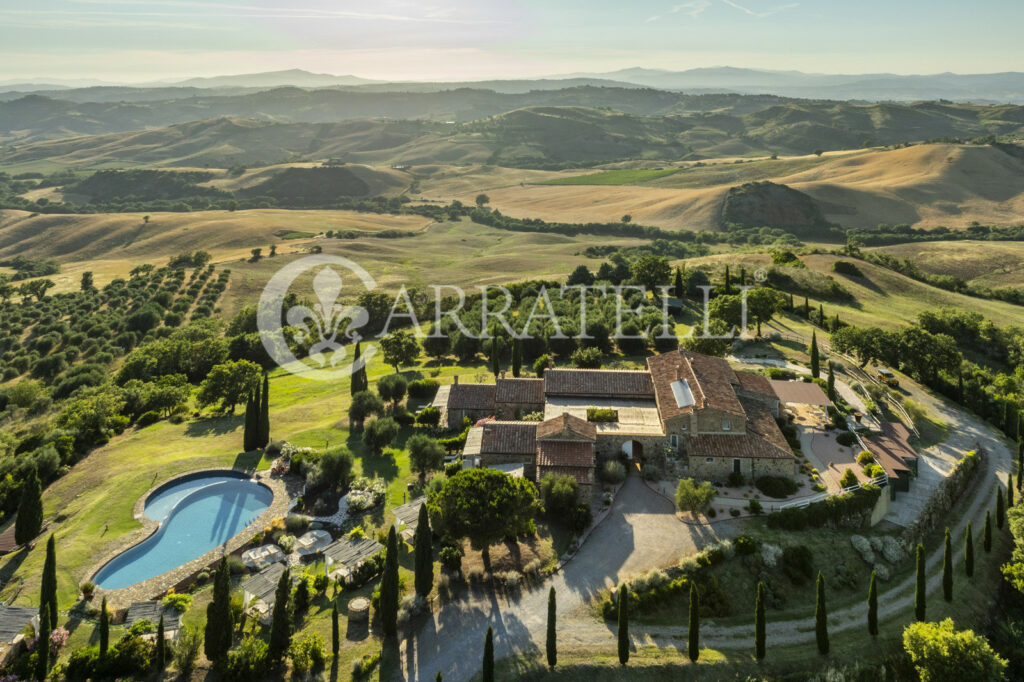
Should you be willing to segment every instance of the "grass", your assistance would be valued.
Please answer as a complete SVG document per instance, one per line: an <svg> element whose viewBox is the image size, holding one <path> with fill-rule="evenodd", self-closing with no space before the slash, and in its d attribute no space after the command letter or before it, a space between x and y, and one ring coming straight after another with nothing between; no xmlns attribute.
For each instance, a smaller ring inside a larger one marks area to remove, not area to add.
<svg viewBox="0 0 1024 682"><path fill-rule="evenodd" d="M914 242L870 249L902 258L910 258L926 273L956 276L971 284L994 287L1014 286L1018 287L1024 284L1024 243L1014 242L972 241L958 241Z"/></svg>
<svg viewBox="0 0 1024 682"><path fill-rule="evenodd" d="M547 185L616 185L633 184L652 180L677 173L681 169L675 168L666 169L627 169L611 170L568 177L556 178L537 183Z"/></svg>

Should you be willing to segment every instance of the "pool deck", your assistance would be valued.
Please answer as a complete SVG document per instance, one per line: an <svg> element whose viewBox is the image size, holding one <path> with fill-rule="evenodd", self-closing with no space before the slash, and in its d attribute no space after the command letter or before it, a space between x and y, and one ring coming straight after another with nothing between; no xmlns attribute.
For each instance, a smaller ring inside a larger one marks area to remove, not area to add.
<svg viewBox="0 0 1024 682"><path fill-rule="evenodd" d="M172 587L214 563L225 550L225 546L220 546L170 571L125 588L110 590L96 589L97 599L106 595L109 607L114 609L126 607L132 603L162 596ZM91 579L104 565L123 552L143 541L158 529L159 523L145 516L144 510L147 499L157 490L179 479L189 477L199 473L213 473L230 471L223 467L192 471L158 482L136 501L133 512L134 517L143 527L124 536L118 546L108 552L95 564L77 578L80 583ZM266 485L273 492L273 499L269 507L252 523L229 540L226 544L226 552L230 553L247 544L257 531L266 527L272 519L287 515L290 502L290 487L294 487L294 482L287 477L272 477L269 471L260 471L251 475L250 480Z"/></svg>

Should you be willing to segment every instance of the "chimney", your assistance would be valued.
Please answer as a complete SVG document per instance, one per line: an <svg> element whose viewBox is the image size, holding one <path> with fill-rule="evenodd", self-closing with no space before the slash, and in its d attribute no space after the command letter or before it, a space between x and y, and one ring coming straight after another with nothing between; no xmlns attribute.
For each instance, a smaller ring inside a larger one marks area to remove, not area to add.
<svg viewBox="0 0 1024 682"><path fill-rule="evenodd" d="M547 367L548 369L552 369L554 368L553 359L549 354L547 362Z"/></svg>
<svg viewBox="0 0 1024 682"><path fill-rule="evenodd" d="M453 385L458 385L459 381L459 376L457 375L454 376Z"/></svg>
<svg viewBox="0 0 1024 682"><path fill-rule="evenodd" d="M676 369L676 379L677 381L681 380L681 368L677 365L675 369Z"/></svg>
<svg viewBox="0 0 1024 682"><path fill-rule="evenodd" d="M568 420L570 416L568 412L563 412L563 426L567 431L569 428L569 424Z"/></svg>

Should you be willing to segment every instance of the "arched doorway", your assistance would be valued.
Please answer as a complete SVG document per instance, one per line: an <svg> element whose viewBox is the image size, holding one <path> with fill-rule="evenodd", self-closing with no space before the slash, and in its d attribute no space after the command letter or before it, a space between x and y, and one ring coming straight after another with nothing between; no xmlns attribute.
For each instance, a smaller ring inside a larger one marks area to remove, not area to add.
<svg viewBox="0 0 1024 682"><path fill-rule="evenodd" d="M642 471L644 453L642 443L636 440L628 440L623 443L621 450L627 462L627 470L631 473Z"/></svg>

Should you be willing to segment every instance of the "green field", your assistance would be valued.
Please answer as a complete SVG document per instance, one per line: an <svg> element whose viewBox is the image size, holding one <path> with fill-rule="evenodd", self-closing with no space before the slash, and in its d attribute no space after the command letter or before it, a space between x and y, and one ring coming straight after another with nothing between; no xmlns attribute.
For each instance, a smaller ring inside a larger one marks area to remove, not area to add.
<svg viewBox="0 0 1024 682"><path fill-rule="evenodd" d="M670 168L666 169L627 169L611 170L588 174L562 178L557 178L536 184L551 185L621 185L639 183L667 176L679 172L678 168Z"/></svg>

